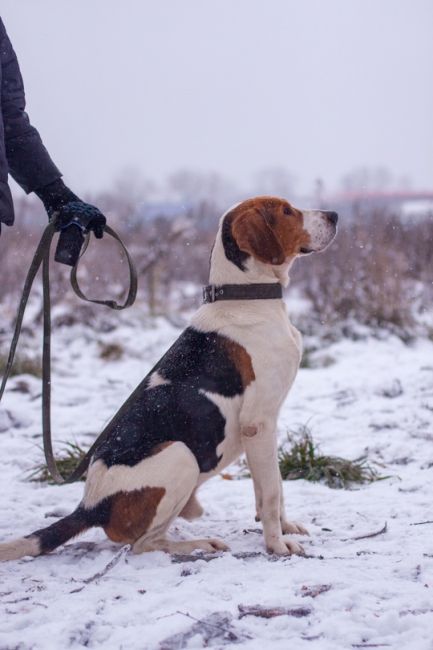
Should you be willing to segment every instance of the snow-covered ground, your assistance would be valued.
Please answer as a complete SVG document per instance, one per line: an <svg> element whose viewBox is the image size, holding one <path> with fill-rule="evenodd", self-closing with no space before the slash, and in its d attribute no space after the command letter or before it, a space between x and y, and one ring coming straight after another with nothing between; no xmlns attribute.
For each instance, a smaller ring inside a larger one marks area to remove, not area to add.
<svg viewBox="0 0 433 650"><path fill-rule="evenodd" d="M259 526L254 520L254 501L251 480L212 479L200 491L206 515L194 522L176 521L172 535L185 538L218 536L230 545L231 551L211 559L172 558L160 552L136 556L108 541L100 530L94 530L48 556L0 565L0 649L30 650L96 647L123 649L164 649L238 646L250 650L301 648L331 650L365 647L433 649L433 343L423 339L409 347L394 337L341 342L313 354L314 368L302 369L281 413L280 432L283 440L287 431L308 423L322 451L351 458L367 453L370 460L383 464L379 471L392 478L346 492L302 481L284 483L288 515L308 526L311 536L302 540L308 556L279 559L266 555ZM126 350L118 361L102 361L100 343L77 325L56 333L54 369L54 421L57 441L76 440L86 446L180 331L163 322L147 327L123 319L118 328L100 336L102 343L119 343ZM25 534L54 521L53 517L71 511L80 499L82 484L60 487L27 482L24 475L40 458L40 380L25 375L12 379L0 411L0 541ZM267 608L282 608L281 615L267 619L246 613L242 608L257 605Z"/></svg>

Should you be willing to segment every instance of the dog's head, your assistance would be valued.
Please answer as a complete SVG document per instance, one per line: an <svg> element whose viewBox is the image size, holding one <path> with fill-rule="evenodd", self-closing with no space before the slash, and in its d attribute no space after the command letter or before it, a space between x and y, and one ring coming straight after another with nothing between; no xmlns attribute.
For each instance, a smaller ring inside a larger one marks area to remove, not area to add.
<svg viewBox="0 0 433 650"><path fill-rule="evenodd" d="M251 265L248 260L271 266L274 274L283 284L287 284L287 271L295 257L324 250L331 242L335 236L338 217L335 212L319 210L301 210L294 207L287 201L281 198L264 196L250 199L240 203L223 216L221 227L222 241L226 258L243 271L247 271Z"/></svg>

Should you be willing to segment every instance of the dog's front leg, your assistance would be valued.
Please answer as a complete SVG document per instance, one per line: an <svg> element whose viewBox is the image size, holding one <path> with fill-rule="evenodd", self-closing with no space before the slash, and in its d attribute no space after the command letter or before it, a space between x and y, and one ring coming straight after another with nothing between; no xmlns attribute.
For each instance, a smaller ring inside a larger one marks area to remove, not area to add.
<svg viewBox="0 0 433 650"><path fill-rule="evenodd" d="M295 533L309 536L309 532L303 525L295 521L288 520L285 510L283 485L280 473L280 516L281 526L283 534Z"/></svg>
<svg viewBox="0 0 433 650"><path fill-rule="evenodd" d="M284 501L284 494L282 480L280 477L280 522L283 535L286 534L300 534L309 536L309 532L303 525L296 521L292 521L287 518ZM256 505L256 514L255 521L259 522L261 521L262 503L262 496L258 484L253 482L254 486Z"/></svg>
<svg viewBox="0 0 433 650"><path fill-rule="evenodd" d="M296 521L289 520L286 515L284 499L284 493L282 480L280 475L280 517L281 529L283 534L300 534L309 536L309 532L303 525ZM258 484L253 482L254 486L256 505L256 515L255 519L257 522L261 521L262 503L262 496Z"/></svg>
<svg viewBox="0 0 433 650"><path fill-rule="evenodd" d="M281 494L280 475L277 454L277 442L274 427L261 422L259 426L249 425L249 429L243 430L243 441L248 463L254 484L257 510L262 522L266 547L268 551L280 555L285 555L293 553L303 554L302 546L283 535L281 520Z"/></svg>

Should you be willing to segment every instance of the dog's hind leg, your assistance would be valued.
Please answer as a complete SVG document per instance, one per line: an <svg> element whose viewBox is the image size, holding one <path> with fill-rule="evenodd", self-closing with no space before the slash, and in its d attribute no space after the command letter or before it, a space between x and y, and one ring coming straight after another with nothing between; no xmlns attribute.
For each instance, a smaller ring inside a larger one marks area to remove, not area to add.
<svg viewBox="0 0 433 650"><path fill-rule="evenodd" d="M97 504L106 503L108 513L103 527L108 537L115 542L135 544L139 539L153 537L157 534L162 536L169 525L185 505L196 487L200 471L195 457L186 445L178 441L172 441L156 447L154 453L133 466L117 465L107 467L102 460L97 460L90 469L83 505L88 509Z"/></svg>
<svg viewBox="0 0 433 650"><path fill-rule="evenodd" d="M222 550L227 550L227 546L221 541L217 539L204 539L185 541L172 541L165 537L168 528L172 521L194 503L195 512L200 506L194 495L200 471L194 455L183 443L176 442L157 454L161 461L159 465L158 479L159 493L155 495L159 502L153 508L154 514L153 518L133 544L134 554L149 551L160 550L170 553L189 553L196 549L211 552Z"/></svg>
<svg viewBox="0 0 433 650"><path fill-rule="evenodd" d="M202 516L204 510L197 498L195 490L179 514L179 516L189 521L198 518Z"/></svg>

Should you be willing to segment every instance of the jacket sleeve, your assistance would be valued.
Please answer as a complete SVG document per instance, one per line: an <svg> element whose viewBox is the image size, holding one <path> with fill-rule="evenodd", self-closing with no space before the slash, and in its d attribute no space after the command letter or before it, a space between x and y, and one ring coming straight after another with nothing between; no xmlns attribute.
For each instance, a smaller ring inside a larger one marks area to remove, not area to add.
<svg viewBox="0 0 433 650"><path fill-rule="evenodd" d="M25 96L23 82L17 58L0 17L0 51L1 73L1 107L3 119L6 156L10 173L17 183L28 193L33 191L61 177L61 173L51 159L41 140L39 133L30 123L29 118L25 110Z"/></svg>

